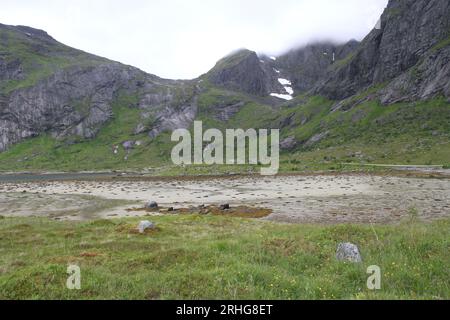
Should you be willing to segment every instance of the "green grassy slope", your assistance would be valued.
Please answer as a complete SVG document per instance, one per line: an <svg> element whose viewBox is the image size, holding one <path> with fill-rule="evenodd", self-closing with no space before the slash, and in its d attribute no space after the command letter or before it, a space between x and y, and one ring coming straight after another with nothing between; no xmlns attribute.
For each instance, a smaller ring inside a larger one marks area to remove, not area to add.
<svg viewBox="0 0 450 320"><path fill-rule="evenodd" d="M285 130L283 134L295 136L299 141L305 141L312 136L327 131L327 136L315 145L301 147L298 151L291 154L288 158L307 165L313 163L374 163L432 165L444 165L450 163L450 104L443 98L438 98L424 102L402 103L384 106L374 101L363 103L347 111L337 111L329 114L329 107L331 103L324 101L319 104L313 103L323 99L316 97L307 105L285 110L285 115L294 113L293 124ZM305 118L310 120L304 125L298 125Z"/></svg>
<svg viewBox="0 0 450 320"><path fill-rule="evenodd" d="M320 97L303 98L280 109L255 101L250 97L238 95L227 91L212 88L203 93L199 98L199 109L198 120L203 120L205 128L277 128L284 126L281 131L282 139L293 135L300 143L296 150L282 153L282 171L295 171L313 169L336 169L340 163L369 163L444 165L450 164L450 106L443 97L424 102L394 104L389 106L383 106L376 102L366 102L346 111L329 112L333 102ZM160 167L170 167L170 152L175 143L170 142L170 132L165 133L153 140L145 134L136 136L132 133L139 119L139 110L128 107L136 102L137 96L120 96L113 106L114 117L93 140L78 140L70 137L60 142L46 135L25 141L0 154L0 170L5 171L62 170L66 171L128 169L140 169ZM220 110L213 106L225 102L230 103L245 101L244 106L227 121L218 120L217 114ZM113 155L112 146L127 140L141 141L142 145L136 147L125 162L125 152L121 147L118 155ZM327 131L326 136L316 144L310 145L306 143L311 137ZM212 171L245 171L249 168L216 168ZM174 173L181 172L173 168L168 170ZM208 173L207 167L201 172Z"/></svg>
<svg viewBox="0 0 450 320"><path fill-rule="evenodd" d="M136 101L137 97L129 96L120 96L113 106L114 117L102 128L96 138L91 140L85 140L78 137L70 137L63 140L58 140L48 135L33 138L14 146L4 153L0 153L0 167L4 170L35 170L64 171L103 170L124 169L132 167L143 168L162 165L170 156L170 150L168 144L170 137L163 135L152 141L146 134L134 135L134 130L140 118L140 110L128 106ZM136 148L131 154L128 161L124 160L126 153L123 148L119 148L119 154L113 154L113 146L131 139L141 141L142 145Z"/></svg>
<svg viewBox="0 0 450 320"><path fill-rule="evenodd" d="M55 72L61 69L76 65L87 66L106 62L107 60L67 46L50 39L42 40L27 36L26 32L0 26L0 54L7 61L13 61L18 59L22 63L24 77L21 79L5 81L0 81L0 93L8 93L14 90L35 85L39 80L47 78Z"/></svg>

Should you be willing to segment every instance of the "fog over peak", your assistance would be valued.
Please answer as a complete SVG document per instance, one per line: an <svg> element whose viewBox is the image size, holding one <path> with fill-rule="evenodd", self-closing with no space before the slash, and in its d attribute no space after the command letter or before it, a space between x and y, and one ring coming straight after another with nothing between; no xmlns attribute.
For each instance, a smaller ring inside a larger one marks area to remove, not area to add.
<svg viewBox="0 0 450 320"><path fill-rule="evenodd" d="M324 41L345 42L352 39L361 40L373 28L387 4L388 0L285 0L281 1L257 0L127 0L78 0L73 2L53 0L1 0L0 24L25 25L45 30L57 40L73 47L141 68L145 71L167 78L180 79L194 78L208 71L221 58L239 48L245 48L270 56L278 55L292 48L299 47L315 41Z"/></svg>

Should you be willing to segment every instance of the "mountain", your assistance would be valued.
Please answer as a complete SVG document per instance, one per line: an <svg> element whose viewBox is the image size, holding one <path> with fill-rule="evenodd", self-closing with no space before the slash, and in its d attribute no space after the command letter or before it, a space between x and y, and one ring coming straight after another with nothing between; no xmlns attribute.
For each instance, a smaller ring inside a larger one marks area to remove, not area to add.
<svg viewBox="0 0 450 320"><path fill-rule="evenodd" d="M347 43L342 45L324 42L320 43L316 43L290 51L277 58L275 62L275 66L278 70L282 70L288 73L288 77L292 80L293 86L296 92L304 93L310 91L318 82L326 76L327 72L335 62L344 59L354 52L358 48L359 42L353 39Z"/></svg>
<svg viewBox="0 0 450 320"><path fill-rule="evenodd" d="M438 94L444 94L446 98L450 96L450 66L449 62L450 52L449 44L450 16L450 2L446 0L419 1L413 0L390 1L381 18L381 28L373 30L362 42L357 50L347 59L338 65L318 87L316 92L335 100L341 100L349 97L372 86L385 85L379 96L383 103L391 103L401 101L411 101L430 98Z"/></svg>
<svg viewBox="0 0 450 320"><path fill-rule="evenodd" d="M450 53L449 30L450 5L448 0L391 0L381 18L381 28L372 30L362 42L353 41L343 44L321 42L294 49L278 57L270 57L245 49L238 50L221 59L212 70L196 79L187 81L163 79L129 66L71 48L55 40L44 31L22 26L0 25L0 170L70 170L144 168L168 165L172 145L169 133L178 128L190 128L195 119L204 121L205 126L219 128L281 128L284 166L298 169L297 163L331 163L361 161L433 163L442 164L450 160L450 111Z"/></svg>
<svg viewBox="0 0 450 320"><path fill-rule="evenodd" d="M138 69L82 52L59 43L43 31L21 26L16 27L0 25L0 67L1 72L0 127L0 151L17 142L46 133L56 138L75 136L83 138L94 138L102 126L114 116L113 103L120 95L136 96L135 103L125 107L141 111L142 123L136 123L136 131L151 130L145 126L155 118L161 118L157 128L153 128L154 134L166 127L171 126L166 122L177 121L177 125L189 126L189 115L195 107L193 103L194 86L188 82L167 80L145 73Z"/></svg>

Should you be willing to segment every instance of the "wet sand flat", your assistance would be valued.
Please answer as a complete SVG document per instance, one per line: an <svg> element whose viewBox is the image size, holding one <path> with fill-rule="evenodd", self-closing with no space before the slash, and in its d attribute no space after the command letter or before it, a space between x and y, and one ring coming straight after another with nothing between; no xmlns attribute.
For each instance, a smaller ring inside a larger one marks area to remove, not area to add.
<svg viewBox="0 0 450 320"><path fill-rule="evenodd" d="M434 220L450 216L450 179L413 178L369 175L316 175L310 176L248 177L188 180L116 181L56 181L4 182L0 183L0 215L8 216L21 215L50 215L57 213L58 218L82 219L133 216L126 208L142 206L148 201L153 200L166 207L180 207L222 204L256 206L273 210L273 214L264 219L283 222L298 223L395 223L406 217L412 212L417 212L421 220ZM70 211L70 215L65 215L64 211Z"/></svg>

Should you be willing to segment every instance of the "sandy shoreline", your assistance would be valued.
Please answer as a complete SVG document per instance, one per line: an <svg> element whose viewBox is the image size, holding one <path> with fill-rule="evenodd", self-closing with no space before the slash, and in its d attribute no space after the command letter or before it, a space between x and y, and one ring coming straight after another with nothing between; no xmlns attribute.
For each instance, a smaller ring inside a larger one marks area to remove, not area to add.
<svg viewBox="0 0 450 320"><path fill-rule="evenodd" d="M408 216L412 209L417 209L420 218L424 220L432 220L450 216L450 179L430 179L361 175L310 175L312 176L243 177L199 179L200 181L167 179L143 181L50 181L4 182L0 183L0 205L1 215L12 216L46 215L60 219L72 219L107 218L136 215L125 210L131 207L142 206L148 201L153 200L164 206L182 207L228 203L232 205L242 205L255 206L273 209L273 214L266 219L283 222L304 223L341 223L345 222L360 223L394 223Z"/></svg>

